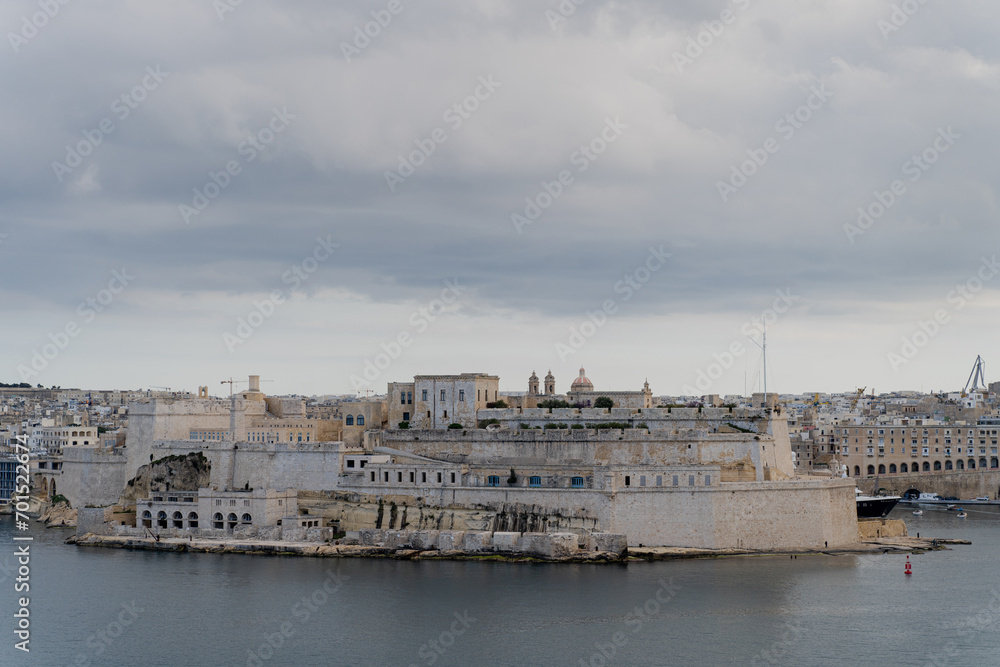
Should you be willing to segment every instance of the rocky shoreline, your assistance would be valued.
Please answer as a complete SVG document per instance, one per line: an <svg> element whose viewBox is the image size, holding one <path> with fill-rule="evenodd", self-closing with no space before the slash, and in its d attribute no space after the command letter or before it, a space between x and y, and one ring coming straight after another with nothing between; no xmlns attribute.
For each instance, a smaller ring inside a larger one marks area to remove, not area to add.
<svg viewBox="0 0 1000 667"><path fill-rule="evenodd" d="M319 544L306 542L217 540L170 538L155 539L120 536L104 536L88 533L80 537L70 537L65 542L79 546L177 552L347 558L380 558L402 560L449 560L536 563L586 563L599 564L742 556L831 556L885 554L915 554L936 550L947 549L949 545L971 543L963 540L902 537L870 540L842 547L826 549L781 550L707 549L672 547L647 547L631 548L625 553L583 551L573 555L548 557L509 552L472 552L454 549L449 550L404 548L350 544Z"/></svg>

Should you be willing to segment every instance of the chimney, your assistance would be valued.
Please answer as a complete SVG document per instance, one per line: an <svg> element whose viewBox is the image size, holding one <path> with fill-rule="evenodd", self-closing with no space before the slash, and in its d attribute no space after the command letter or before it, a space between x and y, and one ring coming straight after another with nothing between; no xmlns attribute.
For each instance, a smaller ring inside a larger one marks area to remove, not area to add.
<svg viewBox="0 0 1000 667"><path fill-rule="evenodd" d="M259 392L259 375L249 375L249 390L252 391Z"/></svg>

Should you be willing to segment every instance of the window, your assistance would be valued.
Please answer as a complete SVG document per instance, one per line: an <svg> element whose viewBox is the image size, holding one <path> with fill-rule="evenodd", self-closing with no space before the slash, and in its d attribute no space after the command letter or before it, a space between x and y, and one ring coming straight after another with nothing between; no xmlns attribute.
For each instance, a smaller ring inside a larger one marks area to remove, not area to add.
<svg viewBox="0 0 1000 667"><path fill-rule="evenodd" d="M359 426L363 426L365 423L365 419L363 415L358 415L356 419L356 424Z"/></svg>
<svg viewBox="0 0 1000 667"><path fill-rule="evenodd" d="M397 472L397 481L398 483L402 483L402 472Z"/></svg>
<svg viewBox="0 0 1000 667"><path fill-rule="evenodd" d="M711 477L710 475L706 475L705 478L705 486L711 486Z"/></svg>
<svg viewBox="0 0 1000 667"><path fill-rule="evenodd" d="M354 468L355 466L355 460L351 459L348 459L346 463L346 467L349 468Z"/></svg>
<svg viewBox="0 0 1000 667"><path fill-rule="evenodd" d="M410 413L408 412L404 412L403 415L403 421L406 422L410 421Z"/></svg>
<svg viewBox="0 0 1000 667"><path fill-rule="evenodd" d="M456 473L452 472L450 478L452 483L454 484L456 481Z"/></svg>
<svg viewBox="0 0 1000 667"><path fill-rule="evenodd" d="M427 476L426 472L422 472L421 475L421 481L422 483L426 483L427 481Z"/></svg>
<svg viewBox="0 0 1000 667"><path fill-rule="evenodd" d="M625 475L625 479L624 483L626 487L630 486L630 483L631 479L630 475Z"/></svg>
<svg viewBox="0 0 1000 667"><path fill-rule="evenodd" d="M695 484L695 476L693 475L689 475L689 486L694 486Z"/></svg>
<svg viewBox="0 0 1000 667"><path fill-rule="evenodd" d="M407 404L412 404L412 392L406 392L407 396Z"/></svg>
<svg viewBox="0 0 1000 667"><path fill-rule="evenodd" d="M657 475L656 478L656 486L662 486L662 475Z"/></svg>
<svg viewBox="0 0 1000 667"><path fill-rule="evenodd" d="M353 426L354 424L354 418L352 415L348 415L345 420L345 425L349 426Z"/></svg>
<svg viewBox="0 0 1000 667"><path fill-rule="evenodd" d="M410 483L414 483L415 479L415 474L414 472L410 472L409 475L409 481Z"/></svg>
<svg viewBox="0 0 1000 667"><path fill-rule="evenodd" d="M541 487L541 476L531 476L529 479L529 487Z"/></svg>
<svg viewBox="0 0 1000 667"><path fill-rule="evenodd" d="M672 485L674 486L678 486L679 484L679 476L677 475L673 475L672 478Z"/></svg>
<svg viewBox="0 0 1000 667"><path fill-rule="evenodd" d="M252 522L252 518L250 514L248 513L244 513L241 518L241 522L245 524L253 523Z"/></svg>
<svg viewBox="0 0 1000 667"><path fill-rule="evenodd" d="M422 389L422 399L423 401L427 401L428 399L428 390L424 389L423 391Z"/></svg>
<svg viewBox="0 0 1000 667"><path fill-rule="evenodd" d="M442 402L446 400L446 390L442 389L441 391L440 389L440 399Z"/></svg>
<svg viewBox="0 0 1000 667"><path fill-rule="evenodd" d="M389 481L389 472L384 472L384 481L387 482Z"/></svg>
<svg viewBox="0 0 1000 667"><path fill-rule="evenodd" d="M465 401L465 393L464 389L460 389L459 392L459 399L460 403Z"/></svg>
<svg viewBox="0 0 1000 667"><path fill-rule="evenodd" d="M640 479L640 484L641 488L646 486L646 476L641 474Z"/></svg>
<svg viewBox="0 0 1000 667"><path fill-rule="evenodd" d="M190 512L188 515L188 528L198 528L198 514L195 512Z"/></svg>
<svg viewBox="0 0 1000 667"><path fill-rule="evenodd" d="M224 527L223 519L223 515L217 512L213 516L213 527L216 529L223 529Z"/></svg>
<svg viewBox="0 0 1000 667"><path fill-rule="evenodd" d="M442 474L443 473L439 472L437 474L437 483L441 483L442 481Z"/></svg>
<svg viewBox="0 0 1000 667"><path fill-rule="evenodd" d="M584 481L583 477L575 476L577 477L572 477L571 482L571 486L574 488L582 488L584 485Z"/></svg>
<svg viewBox="0 0 1000 667"><path fill-rule="evenodd" d="M500 485L500 477L497 475L492 475L488 477L487 485L492 487L496 487Z"/></svg>
<svg viewBox="0 0 1000 667"><path fill-rule="evenodd" d="M370 481L374 482L375 480L375 473L374 471L370 473Z"/></svg>
<svg viewBox="0 0 1000 667"><path fill-rule="evenodd" d="M406 402L406 392L401 392L400 395L400 404L405 406Z"/></svg>

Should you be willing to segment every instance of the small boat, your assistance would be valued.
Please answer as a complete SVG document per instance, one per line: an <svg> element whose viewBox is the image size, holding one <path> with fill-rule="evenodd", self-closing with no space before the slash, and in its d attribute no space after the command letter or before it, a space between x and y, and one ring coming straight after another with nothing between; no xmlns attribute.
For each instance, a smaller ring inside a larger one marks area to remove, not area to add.
<svg viewBox="0 0 1000 667"><path fill-rule="evenodd" d="M957 518L965 518L967 517L967 513L965 512L960 510L957 514Z"/></svg>
<svg viewBox="0 0 1000 667"><path fill-rule="evenodd" d="M915 516L921 516L923 515L923 511L919 509L914 511L911 513Z"/></svg>

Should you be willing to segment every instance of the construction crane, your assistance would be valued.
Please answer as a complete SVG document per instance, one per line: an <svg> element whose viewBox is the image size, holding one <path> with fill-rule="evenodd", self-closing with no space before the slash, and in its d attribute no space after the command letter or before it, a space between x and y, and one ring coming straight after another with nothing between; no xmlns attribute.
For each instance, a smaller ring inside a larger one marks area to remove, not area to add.
<svg viewBox="0 0 1000 667"><path fill-rule="evenodd" d="M858 402L863 395L867 388L868 387L862 387L856 391L855 395L851 402L850 409L853 412Z"/></svg>
<svg viewBox="0 0 1000 667"><path fill-rule="evenodd" d="M972 392L986 388L985 371L985 363L981 356L978 354L969 377L961 393L962 398L966 397L970 389L970 382ZM982 386L979 385L981 381Z"/></svg>

